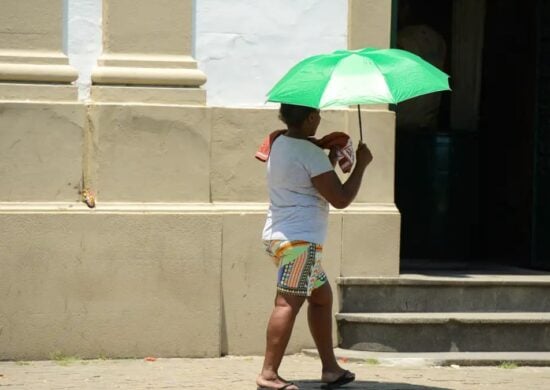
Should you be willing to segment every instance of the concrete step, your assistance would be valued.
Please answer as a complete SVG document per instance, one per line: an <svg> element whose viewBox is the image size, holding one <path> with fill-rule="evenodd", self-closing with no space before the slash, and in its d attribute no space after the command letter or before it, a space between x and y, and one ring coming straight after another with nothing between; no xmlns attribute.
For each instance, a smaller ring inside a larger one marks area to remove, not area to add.
<svg viewBox="0 0 550 390"><path fill-rule="evenodd" d="M503 313L439 312L438 313L341 313L336 315L340 340L339 347L346 349L381 352L457 352L461 351L476 352L514 352L518 351L541 352L550 352L550 313L529 312Z"/></svg>
<svg viewBox="0 0 550 390"><path fill-rule="evenodd" d="M338 348L334 350L337 359L345 361L365 363L365 364L387 366L412 366L416 367L447 366L455 365L460 366L501 366L505 367L522 366L550 366L550 352L442 352L420 353L378 352L360 351ZM317 349L305 349L301 352L308 356L319 357Z"/></svg>
<svg viewBox="0 0 550 390"><path fill-rule="evenodd" d="M452 274L433 275L405 274L392 278L339 278L337 282L339 286L340 311L345 313L408 312L509 312L513 311L550 312L550 273L535 273L527 275Z"/></svg>

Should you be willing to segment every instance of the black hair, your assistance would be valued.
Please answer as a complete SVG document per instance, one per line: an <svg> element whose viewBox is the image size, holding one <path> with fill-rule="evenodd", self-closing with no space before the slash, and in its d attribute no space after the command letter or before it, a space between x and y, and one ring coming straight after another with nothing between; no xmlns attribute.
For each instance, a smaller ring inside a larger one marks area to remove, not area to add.
<svg viewBox="0 0 550 390"><path fill-rule="evenodd" d="M304 106L282 103L279 112L279 119L284 122L288 126L297 127L301 127L304 122L310 113L317 111L317 109L315 108Z"/></svg>

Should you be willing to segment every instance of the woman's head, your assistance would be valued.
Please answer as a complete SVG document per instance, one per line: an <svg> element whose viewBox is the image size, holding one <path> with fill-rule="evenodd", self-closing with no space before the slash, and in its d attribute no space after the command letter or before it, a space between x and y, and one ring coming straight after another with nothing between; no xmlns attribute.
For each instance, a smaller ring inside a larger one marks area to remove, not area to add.
<svg viewBox="0 0 550 390"><path fill-rule="evenodd" d="M319 110L315 108L297 105L282 103L279 112L279 118L289 127L306 130L314 134L319 124L320 120Z"/></svg>

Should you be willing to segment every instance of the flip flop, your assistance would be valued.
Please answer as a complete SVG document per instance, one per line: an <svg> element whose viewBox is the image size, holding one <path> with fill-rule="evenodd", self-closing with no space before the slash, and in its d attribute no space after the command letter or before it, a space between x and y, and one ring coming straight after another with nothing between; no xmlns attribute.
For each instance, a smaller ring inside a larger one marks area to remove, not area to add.
<svg viewBox="0 0 550 390"><path fill-rule="evenodd" d="M329 390L338 388L354 381L355 379L355 374L347 370L342 374L342 375L335 380L331 382L328 382L321 386L322 389L326 389Z"/></svg>
<svg viewBox="0 0 550 390"><path fill-rule="evenodd" d="M288 383L287 383L281 387L269 387L259 386L258 385L257 390L284 390L291 386L295 385L294 383L290 382Z"/></svg>

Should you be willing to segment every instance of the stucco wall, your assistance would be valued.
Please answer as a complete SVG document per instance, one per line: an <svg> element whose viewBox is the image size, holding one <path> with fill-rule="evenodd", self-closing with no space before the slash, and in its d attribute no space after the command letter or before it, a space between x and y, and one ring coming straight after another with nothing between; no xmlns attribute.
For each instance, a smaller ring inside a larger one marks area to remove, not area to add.
<svg viewBox="0 0 550 390"><path fill-rule="evenodd" d="M275 270L263 254L260 235L267 205L264 165L252 157L265 134L281 126L275 106L264 106L263 97L273 80L279 77L292 62L306 55L344 47L346 35L356 44L388 41L387 30L346 29L347 1L244 1L229 2L197 0L196 29L204 39L196 48L196 57L202 48L214 51L226 46L234 48L218 59L207 54L209 84L210 106L201 99L180 99L188 92L200 89L140 85L104 86L85 104L66 92L70 85L6 83L0 93L0 244L0 276L8 283L0 283L0 325L0 359L46 359L55 351L84 357L185 356L216 356L220 354L263 354L265 326L275 292ZM382 106L363 112L367 139L375 157L353 208L331 212L325 255L330 280L340 276L389 276L398 274L399 214L393 203L394 115ZM80 72L81 97L86 96L90 70L100 50L101 11L97 0L66 1L65 49ZM349 132L357 143L357 118L355 110L339 109L324 112L319 135L336 130ZM287 352L314 346L302 316ZM377 18L387 13L387 4L376 0L348 0L355 8L367 3ZM91 210L79 200L82 185L97 191L97 207ZM119 61L140 66L158 62L145 48L134 60L119 56ZM121 28L135 29L135 21L125 17L118 7L117 22ZM140 0L145 10L159 11L151 1ZM62 101L52 99L52 92L62 88ZM263 64L256 56L268 58ZM370 13L363 14L367 25Z"/></svg>
<svg viewBox="0 0 550 390"><path fill-rule="evenodd" d="M208 104L219 106L259 106L264 104L266 94L274 83L295 63L307 56L346 48L347 32L347 0L240 0L236 1L214 0L196 0L196 50L195 55L200 67L207 75Z"/></svg>
<svg viewBox="0 0 550 390"><path fill-rule="evenodd" d="M122 209L90 213L82 206L36 205L27 212L7 207L0 209L0 258L2 282L0 286L0 360L48 359L57 351L67 356L79 356L83 358L112 357L177 356L214 357L220 354L220 338L221 216L211 213L191 213L175 209L146 213L141 210Z"/></svg>
<svg viewBox="0 0 550 390"><path fill-rule="evenodd" d="M290 66L306 56L345 48L347 37L347 0L306 0L297 2L292 0L238 0L229 2L222 0L194 0L194 56L209 79L206 86L209 105L224 106L264 106L266 93ZM78 86L80 99L89 99L90 75L102 50L101 11L101 0L72 0L66 2L65 31L65 45L71 64L79 70Z"/></svg>

